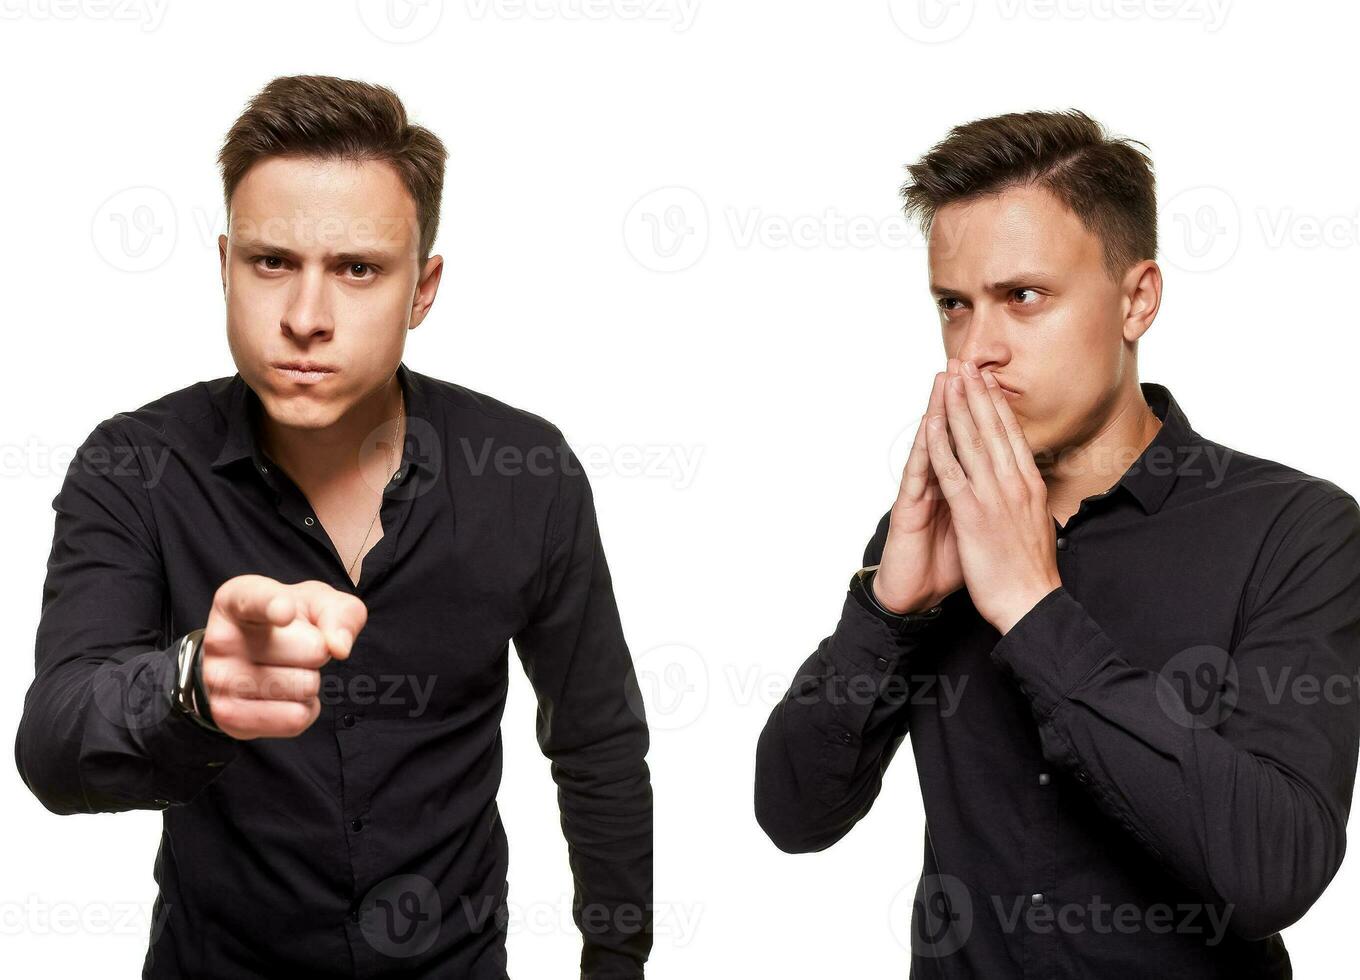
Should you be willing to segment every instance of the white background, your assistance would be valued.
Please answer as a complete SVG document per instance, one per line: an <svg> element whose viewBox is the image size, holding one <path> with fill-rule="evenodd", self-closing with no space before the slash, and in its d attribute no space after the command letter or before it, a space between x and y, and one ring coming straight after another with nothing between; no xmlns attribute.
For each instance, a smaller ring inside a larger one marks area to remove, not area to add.
<svg viewBox="0 0 1360 980"><path fill-rule="evenodd" d="M847 839L820 855L784 856L757 829L751 805L755 737L794 669L834 625L848 577L895 488L902 430L918 418L943 355L919 238L898 216L901 170L958 123L997 112L1078 107L1150 147L1158 172L1166 288L1161 315L1142 345L1141 378L1169 385L1199 432L1360 490L1353 434L1357 336L1353 297L1357 256L1355 7L1317 2L953 0L952 4L683 0L426 0L426 4L3 0L0 36L5 118L3 266L6 272L3 386L4 640L8 680L0 697L0 729L10 746L28 682L55 496L71 452L100 420L198 380L230 374L215 242L224 218L213 155L244 101L277 74L327 73L389 84L451 150L438 250L448 261L438 302L406 347L410 367L484 391L556 421L589 463L624 625L652 706L658 920L650 977L903 977L908 969L904 909L919 872L923 819L910 753L904 748L873 811ZM9 974L137 976L145 950L159 814L56 817L40 807L8 764L0 779L5 828L0 883L0 956ZM574 976L580 941L569 922L570 880L547 765L533 741L533 700L517 665L505 723L506 771L501 801L511 843L511 973L521 980ZM1353 857L1311 912L1285 936L1301 978L1353 976L1353 911L1360 899L1360 863Z"/></svg>

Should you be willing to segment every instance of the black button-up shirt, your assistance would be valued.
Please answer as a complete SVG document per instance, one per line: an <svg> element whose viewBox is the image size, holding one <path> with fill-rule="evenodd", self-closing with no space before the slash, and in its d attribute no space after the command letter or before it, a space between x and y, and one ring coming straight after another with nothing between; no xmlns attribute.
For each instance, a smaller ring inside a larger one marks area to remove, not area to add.
<svg viewBox="0 0 1360 980"><path fill-rule="evenodd" d="M1065 526L1054 521L1061 586L1046 594L1004 637L978 614L964 588L948 596L938 617L894 627L851 593L836 628L805 663L759 739L755 803L762 828L785 851L815 851L831 846L867 813L902 738L910 735L926 816L923 871L910 920L913 978L1278 978L1292 975L1279 930L1298 919L1320 895L1341 864L1360 739L1360 511L1353 497L1325 479L1221 446L1197 434L1165 386L1143 382L1142 393L1164 425L1110 491L1086 498ZM889 525L885 514L863 555L865 566L879 562Z"/></svg>
<svg viewBox="0 0 1360 980"><path fill-rule="evenodd" d="M495 800L503 762L500 732L512 639L539 700L537 737L556 781L576 891L575 919L584 936L583 977L640 978L651 943L652 817L646 727L601 545L587 478L559 431L542 419L456 385L398 367L408 418L402 462L381 503L382 537L364 558L358 587L302 492L256 443L260 400L238 375L193 385L99 424L79 451L53 504L56 518L36 645L36 672L15 744L19 771L43 805L58 813L161 809L165 829L154 869L159 892L144 977L429 977L498 980L506 975L507 844ZM224 581L247 572L290 582L318 579L364 600L369 616L349 658L323 667L318 720L298 738L239 740L206 729L168 706L178 637L205 624L215 591Z"/></svg>

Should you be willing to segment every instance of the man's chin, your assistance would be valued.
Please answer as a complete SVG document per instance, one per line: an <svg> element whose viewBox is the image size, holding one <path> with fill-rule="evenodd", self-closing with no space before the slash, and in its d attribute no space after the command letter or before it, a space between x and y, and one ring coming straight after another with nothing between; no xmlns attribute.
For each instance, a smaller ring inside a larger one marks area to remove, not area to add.
<svg viewBox="0 0 1360 980"><path fill-rule="evenodd" d="M271 420L281 426L298 429L324 429L333 424L342 414L338 400L333 396L321 399L318 392L306 390L299 391L283 386L282 391L272 386L258 391L261 404Z"/></svg>

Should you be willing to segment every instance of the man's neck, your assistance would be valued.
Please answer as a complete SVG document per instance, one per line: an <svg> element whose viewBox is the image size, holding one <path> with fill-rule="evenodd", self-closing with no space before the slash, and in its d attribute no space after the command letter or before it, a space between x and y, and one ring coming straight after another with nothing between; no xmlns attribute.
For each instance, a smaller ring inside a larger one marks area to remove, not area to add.
<svg viewBox="0 0 1360 980"><path fill-rule="evenodd" d="M402 399L400 383L394 374L383 386L358 403L332 425L323 429L306 429L283 426L263 412L260 420L262 449L304 490L359 478L377 458L384 467L390 450L394 464L400 461L400 447L394 445ZM377 438L369 438L381 428Z"/></svg>
<svg viewBox="0 0 1360 980"><path fill-rule="evenodd" d="M1155 437L1162 424L1143 397L1140 386L1136 384L1123 394L1104 424L1080 445L1064 449L1055 460L1037 460L1044 477L1048 493L1048 505L1051 515L1064 526L1087 497L1103 493L1115 486Z"/></svg>

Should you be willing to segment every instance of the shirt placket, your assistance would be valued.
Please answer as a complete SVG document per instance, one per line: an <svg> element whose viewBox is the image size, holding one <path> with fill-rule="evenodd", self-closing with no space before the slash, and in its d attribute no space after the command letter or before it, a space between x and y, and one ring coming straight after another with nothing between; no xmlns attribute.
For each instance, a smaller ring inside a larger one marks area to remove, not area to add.
<svg viewBox="0 0 1360 980"><path fill-rule="evenodd" d="M382 910L364 899L377 873L372 863L368 846L370 837L369 814L373 775L369 770L371 741L365 737L363 708L354 697L355 662L348 658L330 663L337 693L327 698L323 705L336 740L340 771L340 809L350 868L350 892L344 926L358 977L372 975L380 966L373 943L368 939L365 931L381 927ZM260 456L255 461L257 471L273 492L278 515L322 554L326 571L317 576L334 587L364 598L372 594L374 584L391 565L398 527L413 502L413 494L398 492L413 476L411 459L406 458L385 487L379 516L384 535L365 558L358 586L351 581L345 563L301 490L266 457ZM370 637L360 637L371 648L375 640Z"/></svg>

